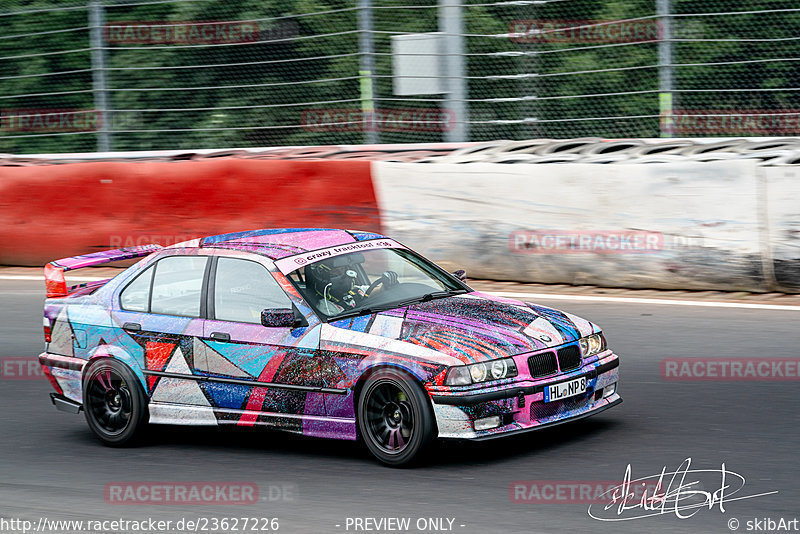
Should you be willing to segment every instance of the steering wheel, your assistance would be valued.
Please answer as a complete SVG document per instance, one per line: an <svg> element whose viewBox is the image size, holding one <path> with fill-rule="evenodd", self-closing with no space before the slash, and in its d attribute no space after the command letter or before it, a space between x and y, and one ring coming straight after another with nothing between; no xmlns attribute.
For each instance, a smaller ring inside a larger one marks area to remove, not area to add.
<svg viewBox="0 0 800 534"><path fill-rule="evenodd" d="M384 282L384 278L381 276L371 283L369 287L367 289L364 294L366 298L367 297L370 296L371 292Z"/></svg>
<svg viewBox="0 0 800 534"><path fill-rule="evenodd" d="M378 278L372 282L363 295L366 297L370 296L371 292L378 287L378 285L389 283L392 285L398 285L397 274L392 271L386 271Z"/></svg>

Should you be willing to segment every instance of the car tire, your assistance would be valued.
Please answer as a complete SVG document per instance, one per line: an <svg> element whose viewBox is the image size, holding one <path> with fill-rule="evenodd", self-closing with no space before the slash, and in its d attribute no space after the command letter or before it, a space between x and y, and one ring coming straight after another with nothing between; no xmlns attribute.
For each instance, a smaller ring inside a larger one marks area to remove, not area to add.
<svg viewBox="0 0 800 534"><path fill-rule="evenodd" d="M358 397L357 418L360 436L373 456L386 465L396 467L408 465L421 458L421 454L427 447L436 434L435 418L427 394L418 382L411 376L399 370L386 368L375 371L365 381Z"/></svg>
<svg viewBox="0 0 800 534"><path fill-rule="evenodd" d="M126 365L114 359L104 358L90 363L83 376L83 408L88 425L95 435L107 446L118 447L131 445L141 436L147 421L147 406L145 394L138 379Z"/></svg>

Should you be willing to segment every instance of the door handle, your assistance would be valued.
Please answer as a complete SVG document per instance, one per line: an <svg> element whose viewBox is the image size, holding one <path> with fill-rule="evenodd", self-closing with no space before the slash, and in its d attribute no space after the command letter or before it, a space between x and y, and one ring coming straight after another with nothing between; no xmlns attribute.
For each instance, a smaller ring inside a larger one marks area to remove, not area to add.
<svg viewBox="0 0 800 534"><path fill-rule="evenodd" d="M135 331L141 331L141 325L138 323L127 322L123 324L123 328L124 330Z"/></svg>
<svg viewBox="0 0 800 534"><path fill-rule="evenodd" d="M214 332L210 334L210 338L213 340L222 341L230 341L230 334L226 333L218 332Z"/></svg>

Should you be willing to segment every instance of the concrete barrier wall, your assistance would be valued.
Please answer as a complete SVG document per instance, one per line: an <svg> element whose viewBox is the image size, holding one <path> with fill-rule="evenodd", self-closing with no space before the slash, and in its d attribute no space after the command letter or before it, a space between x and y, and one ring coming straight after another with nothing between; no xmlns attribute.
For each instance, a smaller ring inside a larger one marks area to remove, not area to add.
<svg viewBox="0 0 800 534"><path fill-rule="evenodd" d="M798 244L800 239L800 211L797 172L761 168L749 160L703 163L673 163L623 166L582 164L507 165L488 163L424 165L403 163L375 162L373 172L385 232L452 268L463 267L473 277L539 282L631 287L769 291L781 287L797 289ZM769 170L769 184L760 173Z"/></svg>
<svg viewBox="0 0 800 534"><path fill-rule="evenodd" d="M759 173L764 184L762 188L765 198L766 225L769 236L769 253L771 257L776 283L785 290L800 292L800 169L796 166L759 168Z"/></svg>
<svg viewBox="0 0 800 534"><path fill-rule="evenodd" d="M224 157L183 161L119 161L0 167L0 265L40 265L52 259L95 251L154 242L164 245L200 236L265 227L337 227L382 231L450 268L466 268L471 277L550 283L589 284L606 286L800 292L800 170L794 166L761 167L756 160L660 163L651 165L453 163L323 160L315 161Z"/></svg>

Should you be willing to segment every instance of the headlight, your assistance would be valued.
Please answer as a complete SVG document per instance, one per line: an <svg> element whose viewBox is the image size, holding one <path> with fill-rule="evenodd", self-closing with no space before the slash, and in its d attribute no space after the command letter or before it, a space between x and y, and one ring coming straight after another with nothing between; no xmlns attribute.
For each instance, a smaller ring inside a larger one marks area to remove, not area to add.
<svg viewBox="0 0 800 534"><path fill-rule="evenodd" d="M487 374L487 369L485 363L478 363L480 364L470 365L470 373L473 383L482 382L486 380Z"/></svg>
<svg viewBox="0 0 800 534"><path fill-rule="evenodd" d="M508 362L505 360L496 360L491 363L491 374L494 379L499 379L503 378L507 376L508 366Z"/></svg>
<svg viewBox="0 0 800 534"><path fill-rule="evenodd" d="M606 342L602 333L598 333L580 339L579 342L581 352L584 358L585 357L597 354L604 351L606 348Z"/></svg>
<svg viewBox="0 0 800 534"><path fill-rule="evenodd" d="M445 381L445 385L453 386L460 385L467 385L517 376L517 369L514 361L511 357L504 359L468 365L451 367L446 376Z"/></svg>

